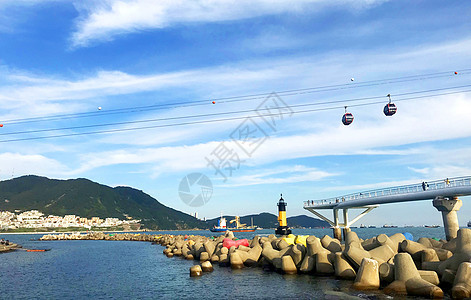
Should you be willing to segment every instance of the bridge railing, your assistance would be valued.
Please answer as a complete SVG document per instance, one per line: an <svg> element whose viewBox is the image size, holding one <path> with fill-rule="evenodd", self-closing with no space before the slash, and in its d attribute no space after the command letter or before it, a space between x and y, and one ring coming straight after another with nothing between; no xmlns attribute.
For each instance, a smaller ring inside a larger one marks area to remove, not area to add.
<svg viewBox="0 0 471 300"><path fill-rule="evenodd" d="M328 198L327 199L311 200L304 201L304 207L309 207L333 204L347 201L364 199L377 197L422 192L428 190L438 190L452 187L471 186L471 175L466 177L446 178L446 179L401 186L379 189L356 193L349 194L338 197Z"/></svg>

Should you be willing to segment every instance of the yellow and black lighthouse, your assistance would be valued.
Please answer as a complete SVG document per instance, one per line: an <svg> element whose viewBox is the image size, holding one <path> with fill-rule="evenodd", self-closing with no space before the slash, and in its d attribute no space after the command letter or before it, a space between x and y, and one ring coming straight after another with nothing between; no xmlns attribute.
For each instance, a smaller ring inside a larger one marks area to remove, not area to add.
<svg viewBox="0 0 471 300"><path fill-rule="evenodd" d="M275 231L276 235L286 235L291 234L291 231L287 225L286 212L286 206L287 204L282 197L281 193L281 197L277 205L278 207L278 219L279 225Z"/></svg>

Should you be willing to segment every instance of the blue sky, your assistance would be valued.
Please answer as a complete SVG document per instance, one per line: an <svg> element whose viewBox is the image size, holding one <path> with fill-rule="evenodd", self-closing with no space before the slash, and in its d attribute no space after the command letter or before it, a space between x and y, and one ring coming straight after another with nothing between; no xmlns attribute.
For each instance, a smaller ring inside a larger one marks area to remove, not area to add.
<svg viewBox="0 0 471 300"><path fill-rule="evenodd" d="M0 180L30 174L66 179L84 177L110 186L125 185L141 189L168 206L189 213L198 212L200 217L217 217L220 213L241 215L264 212L276 213L276 203L281 192L288 203L288 215L309 214L302 207L304 200L338 196L370 189L471 175L471 157L470 94L465 87L470 81L471 25L469 21L471 3L467 1L389 1L362 0L236 1L196 0L159 1L143 0L127 1L3 0L0 4L0 124ZM442 224L440 213L432 207L431 200L416 203L383 205L362 219L361 223L406 225ZM188 206L179 198L178 189L183 176L196 172L203 173L211 179L214 188L212 197L206 205L197 208ZM313 112L286 114L271 127L260 118L245 118L257 115L256 108L273 100L275 91L284 105L292 110L323 109ZM231 155L233 172L225 181L207 162L222 145L239 156L240 164ZM245 126L250 121L263 129L263 143L253 144L249 156L240 148L241 140L231 139ZM119 130L113 133L6 142L5 140L85 133L97 130ZM382 112L388 93L395 100L399 110L394 117L385 117ZM464 204L458 215L463 226L471 217L471 199L464 197ZM345 104L356 118L350 127L340 124ZM204 114L211 115L197 118L135 123L125 123ZM213 120L222 118L239 118L230 121L168 126L176 123ZM336 85L329 89L289 93L283 91ZM14 120L58 115L62 118L19 122ZM135 127L166 125L166 127L121 131ZM20 131L56 129L52 131L18 134ZM221 99L254 94L260 96L227 100ZM385 79L414 76L397 83ZM414 91L416 98L400 101ZM152 105L154 109L131 109ZM357 98L372 98L360 101L346 101ZM176 105L188 101L194 105Z"/></svg>

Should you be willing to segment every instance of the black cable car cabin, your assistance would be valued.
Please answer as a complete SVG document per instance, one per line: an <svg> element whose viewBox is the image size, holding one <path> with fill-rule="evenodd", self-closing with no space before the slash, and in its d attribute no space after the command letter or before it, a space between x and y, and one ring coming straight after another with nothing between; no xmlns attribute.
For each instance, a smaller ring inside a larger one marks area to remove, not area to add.
<svg viewBox="0 0 471 300"><path fill-rule="evenodd" d="M353 122L354 118L352 113L346 113L343 115L342 122L345 125L349 125Z"/></svg>
<svg viewBox="0 0 471 300"><path fill-rule="evenodd" d="M383 111L386 116L391 116L395 114L397 110L397 108L395 104L393 103L390 103L386 104Z"/></svg>

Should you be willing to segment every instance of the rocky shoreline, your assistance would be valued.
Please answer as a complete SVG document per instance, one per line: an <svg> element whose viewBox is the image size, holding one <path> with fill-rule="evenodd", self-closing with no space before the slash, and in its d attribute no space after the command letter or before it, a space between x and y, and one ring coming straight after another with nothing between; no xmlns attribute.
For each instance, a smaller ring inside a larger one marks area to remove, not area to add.
<svg viewBox="0 0 471 300"><path fill-rule="evenodd" d="M278 237L271 235L267 237L256 236L250 240L240 240L235 238L232 232L226 232L225 236L213 237L178 235L118 234L106 234L102 233L45 235L40 240L121 240L154 242L166 247L163 251L167 257L179 256L188 260L196 260L201 263L190 268L190 276L200 276L205 272L213 271L213 264L240 270L245 267L260 267L268 271L275 271L285 274L294 274L301 273L324 276L334 276L341 279L353 281L352 288L359 290L379 290L389 295L407 295L431 298L443 298L445 293L455 299L471 298L471 229L459 229L457 237L449 241L421 238L416 242L407 239L403 234L399 233L389 236L382 234L366 240L359 239L355 232L348 232L345 243L327 236L320 238L313 236L291 236Z"/></svg>

